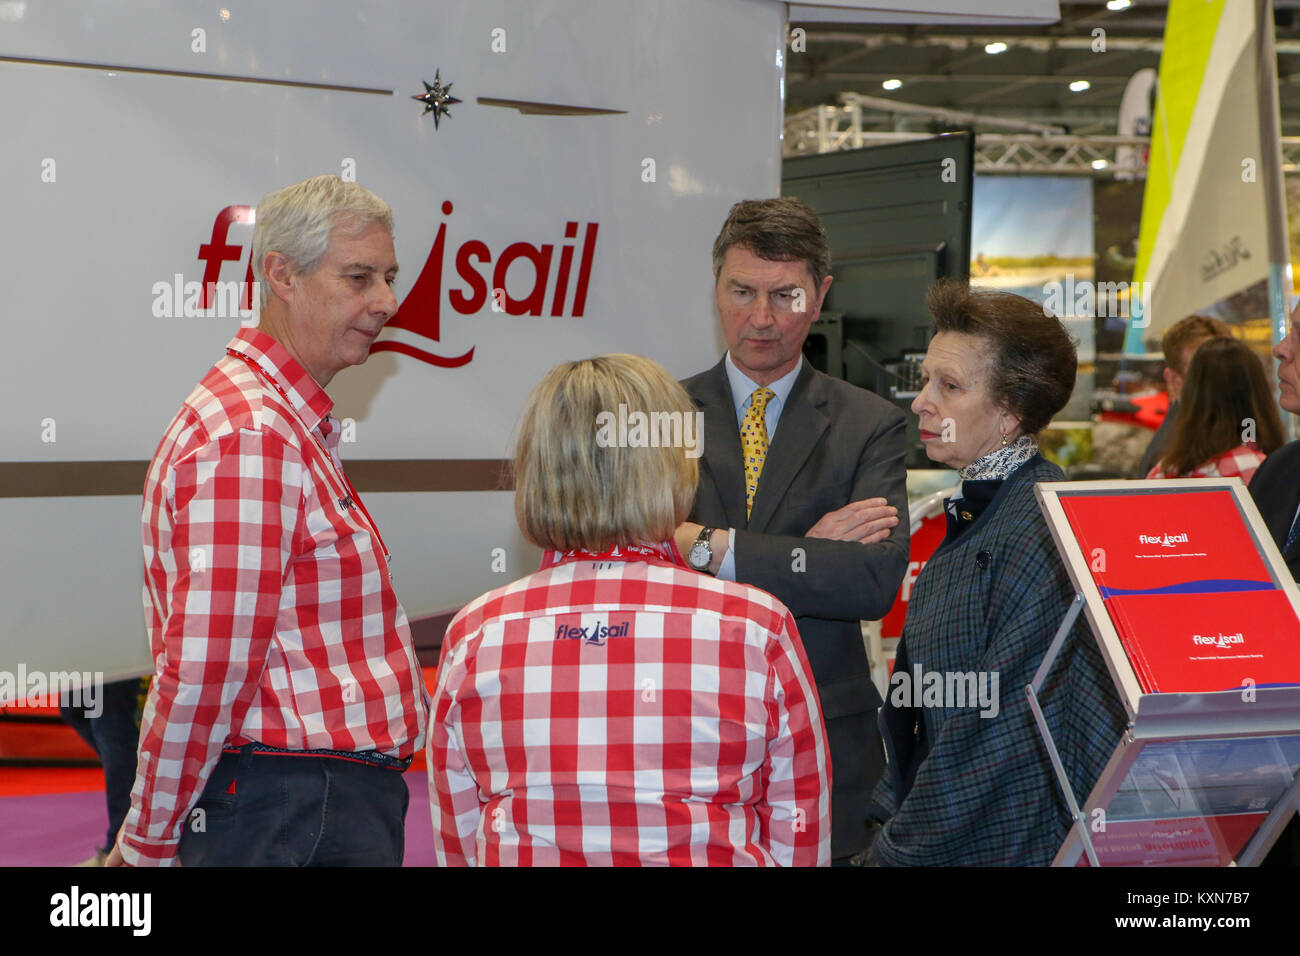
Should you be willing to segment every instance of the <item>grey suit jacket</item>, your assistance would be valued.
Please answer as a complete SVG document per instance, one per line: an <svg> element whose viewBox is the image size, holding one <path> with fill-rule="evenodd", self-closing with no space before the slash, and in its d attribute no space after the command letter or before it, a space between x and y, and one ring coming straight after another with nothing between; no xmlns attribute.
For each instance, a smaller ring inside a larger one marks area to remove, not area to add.
<svg viewBox="0 0 1300 956"><path fill-rule="evenodd" d="M1249 491L1277 546L1281 550L1293 577L1300 582L1300 541L1294 543L1289 551L1284 550L1300 496L1300 442L1291 442L1271 453L1259 467L1250 481Z"/></svg>
<svg viewBox="0 0 1300 956"><path fill-rule="evenodd" d="M1250 481L1249 491L1293 577L1300 583L1300 539L1288 551L1285 546L1300 497L1300 442L1293 441L1272 452L1260 466ZM1300 817L1293 815L1288 825L1263 862L1264 866L1300 866Z"/></svg>
<svg viewBox="0 0 1300 956"><path fill-rule="evenodd" d="M871 679L858 621L882 617L890 608L907 566L909 537L904 450L905 419L901 411L883 398L815 370L805 358L770 445L750 517L746 519L741 447L733 399L723 363L682 383L704 416L704 439L699 486L690 520L710 526L736 529L735 553L736 579L770 592L786 604L795 617L815 677L825 719L872 711L882 703ZM855 500L882 496L898 509L900 523L885 541L870 545L803 537L822 516Z"/></svg>

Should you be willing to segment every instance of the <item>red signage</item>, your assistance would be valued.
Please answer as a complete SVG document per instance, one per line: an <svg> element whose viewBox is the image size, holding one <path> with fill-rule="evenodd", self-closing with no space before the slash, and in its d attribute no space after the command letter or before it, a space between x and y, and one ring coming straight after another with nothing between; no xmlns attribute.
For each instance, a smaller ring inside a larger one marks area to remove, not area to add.
<svg viewBox="0 0 1300 956"><path fill-rule="evenodd" d="M907 608L914 585L921 572L946 535L947 527L946 517L941 507L937 513L923 519L911 529L909 552L909 563L895 600L890 610L881 621L881 639L897 638L902 635Z"/></svg>
<svg viewBox="0 0 1300 956"><path fill-rule="evenodd" d="M487 244L473 238L459 245L454 256L456 274L465 284L463 288L450 288L447 299L452 311L464 315L476 314L491 302L492 309L506 314L541 316L550 294L550 316L564 315L570 286L574 289L569 314L580 318L584 313L599 224L586 223L581 251L577 258L576 279L572 282L579 223L566 221L562 238L575 244L562 243L553 286L551 265L555 249L553 242L536 246L521 241L508 244L495 258ZM435 342L439 341L447 224L442 222L418 280L387 327L404 329ZM383 338L372 345L372 351L392 350L440 367L458 367L471 361L474 348L454 357L438 355L398 341ZM532 287L522 298L511 297L506 285L508 273L515 262L524 262L532 269ZM453 213L453 204L446 200L441 206L444 216ZM487 266L492 266L490 288L485 277Z"/></svg>
<svg viewBox="0 0 1300 956"><path fill-rule="evenodd" d="M516 240L495 254L482 240L468 239L449 254L447 247L447 222L441 223L420 274L386 328L402 329L435 343L440 341L445 274L449 258L462 285L449 287L446 302L452 312L471 316L487 308L512 316L584 316L599 227L597 223L565 222L558 243L532 244ZM199 246L198 259L205 266L198 306L209 310L214 304L223 263L243 261L244 245L229 240L229 229L234 223L253 224L255 211L250 205L231 205L218 212L210 241ZM473 358L474 346L455 356L446 356L388 338L377 340L370 351L396 351L437 367L450 368L467 365ZM522 296L513 296L507 283L512 270L526 269L531 284ZM240 308L252 309L253 274L251 253L240 292ZM450 201L442 202L442 214L450 217L454 207Z"/></svg>

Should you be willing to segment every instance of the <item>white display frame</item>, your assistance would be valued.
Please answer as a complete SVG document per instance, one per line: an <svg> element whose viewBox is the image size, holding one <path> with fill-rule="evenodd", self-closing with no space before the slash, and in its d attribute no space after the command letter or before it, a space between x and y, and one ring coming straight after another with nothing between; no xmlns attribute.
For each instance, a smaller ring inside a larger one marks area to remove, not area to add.
<svg viewBox="0 0 1300 956"><path fill-rule="evenodd" d="M1145 696L1091 573L1088 560L1074 535L1061 503L1061 495L1092 494L1152 494L1183 490L1200 492L1225 491L1231 493L1274 582L1285 594L1294 612L1300 619L1300 589L1291 576L1284 560L1246 488L1238 477L1222 478L1076 481L1037 483L1035 493L1076 592L1084 596L1084 609L1131 722L1137 716L1140 699Z"/></svg>
<svg viewBox="0 0 1300 956"><path fill-rule="evenodd" d="M1089 828L1095 808L1108 807L1145 746L1166 741L1259 737L1300 733L1300 686L1257 687L1249 704L1237 690L1202 693L1144 693L1091 572L1089 563L1063 509L1061 497L1078 495L1229 491L1274 584L1286 595L1294 613L1300 620L1300 590L1240 478L1219 478L1046 482L1035 485L1036 496L1103 656L1130 722L1083 806L1078 806L1045 722L1039 719L1039 726L1075 822L1053 862L1053 866L1075 866L1085 854L1097 865ZM1300 777L1297 773L1231 865L1257 865L1291 814L1300 806ZM1079 612L1073 604L1028 693L1038 719L1037 690Z"/></svg>

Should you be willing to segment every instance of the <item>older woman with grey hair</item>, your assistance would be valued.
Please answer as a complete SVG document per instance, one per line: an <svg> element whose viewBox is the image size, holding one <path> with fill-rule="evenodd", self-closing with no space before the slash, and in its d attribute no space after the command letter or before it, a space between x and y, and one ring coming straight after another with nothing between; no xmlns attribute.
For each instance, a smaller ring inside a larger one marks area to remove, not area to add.
<svg viewBox="0 0 1300 956"><path fill-rule="evenodd" d="M699 473L686 436L697 414L682 387L655 362L632 355L608 355L556 366L529 397L515 449L516 515L525 537L545 550L540 571L472 601L451 622L441 649L429 761L430 800L438 863L503 865L620 864L812 865L829 863L829 763L816 688L793 619L781 603L761 590L698 573L685 566L673 543L673 531L689 512Z"/></svg>
<svg viewBox="0 0 1300 956"><path fill-rule="evenodd" d="M1065 838L1070 819L1044 744L1040 739L1024 693L1072 601L1073 589L1034 496L1035 482L1064 480L1063 472L1039 454L1035 437L1070 398L1076 375L1076 348L1060 321L1031 300L1011 294L971 289L961 282L944 282L932 289L928 302L936 331L922 365L924 386L912 405L929 458L959 471L961 489L948 503L948 533L915 583L881 720L891 766L874 793L872 815L883 824L871 847L870 861L887 865L1048 864ZM1086 796L1124 730L1124 714L1094 639L1080 618L1041 691L1045 713L1076 793ZM947 699L933 688L958 688L960 678L965 700Z"/></svg>

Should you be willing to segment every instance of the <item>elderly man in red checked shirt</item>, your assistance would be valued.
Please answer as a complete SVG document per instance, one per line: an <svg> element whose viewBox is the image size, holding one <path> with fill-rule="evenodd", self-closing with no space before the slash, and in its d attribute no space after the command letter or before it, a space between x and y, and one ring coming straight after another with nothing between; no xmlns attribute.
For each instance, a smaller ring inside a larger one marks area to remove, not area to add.
<svg viewBox="0 0 1300 956"><path fill-rule="evenodd" d="M270 193L257 208L252 256L263 305L259 327L240 330L168 426L148 472L143 506L144 607L156 667L142 722L137 773L130 808L108 865L401 865L408 794L402 773L426 739L427 701L406 617L395 595L383 539L337 458L340 428L325 388L340 369L364 362L377 335L398 308L391 287L397 271L389 205L359 185L325 175Z"/></svg>
<svg viewBox="0 0 1300 956"><path fill-rule="evenodd" d="M640 356L609 355L556 367L529 399L516 450L516 513L525 536L546 550L539 572L474 600L452 620L442 646L429 760L430 798L438 862L443 865L681 864L686 865L828 865L830 860L830 766L816 686L793 619L781 601L754 587L713 578L687 568L673 543L674 530L690 510L698 478L696 413L685 391L663 368ZM631 429L613 426L625 414Z"/></svg>

